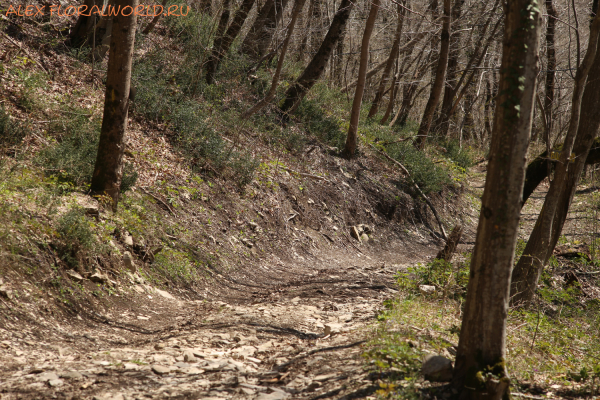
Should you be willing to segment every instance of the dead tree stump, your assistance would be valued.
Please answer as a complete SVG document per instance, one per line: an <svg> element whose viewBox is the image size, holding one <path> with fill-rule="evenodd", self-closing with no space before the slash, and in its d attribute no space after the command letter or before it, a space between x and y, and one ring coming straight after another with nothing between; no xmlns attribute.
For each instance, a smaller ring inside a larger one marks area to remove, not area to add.
<svg viewBox="0 0 600 400"><path fill-rule="evenodd" d="M458 244L461 238L463 228L461 224L457 224L453 229L450 234L443 249L440 250L435 259L442 259L446 261L446 262L450 262L456 250Z"/></svg>

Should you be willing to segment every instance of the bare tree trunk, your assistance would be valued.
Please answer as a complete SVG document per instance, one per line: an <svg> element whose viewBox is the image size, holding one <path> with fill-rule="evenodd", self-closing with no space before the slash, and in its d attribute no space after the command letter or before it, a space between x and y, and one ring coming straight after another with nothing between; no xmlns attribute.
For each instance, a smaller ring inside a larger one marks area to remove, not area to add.
<svg viewBox="0 0 600 400"><path fill-rule="evenodd" d="M270 12L263 28L263 34L258 37L256 44L258 55L261 57L267 54L270 45L273 40L278 25L281 25L284 11L289 0L276 0L273 7Z"/></svg>
<svg viewBox="0 0 600 400"><path fill-rule="evenodd" d="M357 133L361 107L364 91L369 58L369 45L379 8L380 0L372 0L369 14L366 23L361 46L361 54L358 78L358 83L356 89L351 112L350 121L344 152L345 156L350 157L354 155L357 148Z"/></svg>
<svg viewBox="0 0 600 400"><path fill-rule="evenodd" d="M550 158L547 152L544 152L539 155L528 165L524 187L522 204L524 205L528 199L542 181L548 176L547 161ZM584 162L586 166L600 163L600 138L596 138L591 145ZM587 85L582 100L582 114L580 118L580 125L588 122L584 117L583 113L587 111L589 104L595 104L595 98L591 95L591 90ZM590 87L600 87L593 74L596 70L594 65L587 83ZM579 157L583 152L579 147L579 152L575 152L575 147L579 145L580 140L578 132L573 151L574 157ZM551 159L551 173L557 161ZM596 119L585 116L592 121ZM556 148L559 150L562 145Z"/></svg>
<svg viewBox="0 0 600 400"><path fill-rule="evenodd" d="M306 93L310 90L322 74L333 49L337 42L354 6L354 2L350 0L342 0L340 4L339 8L334 17L328 32L323 41L319 49L295 84L290 87L287 91L285 100L281 108L282 112L293 112Z"/></svg>
<svg viewBox="0 0 600 400"><path fill-rule="evenodd" d="M120 13L113 17L114 28L111 39L108 66L103 119L102 124L97 156L91 184L91 192L95 195L107 195L112 199L114 210L117 206L122 176L122 161L125 144L130 90L130 83L137 17L135 13L125 16ZM115 0L115 7L122 9L128 6L135 10L139 0Z"/></svg>
<svg viewBox="0 0 600 400"><path fill-rule="evenodd" d="M533 0L509 0L506 4L506 12L499 98L496 109L490 156L476 238L470 269L470 275L452 385L460 392L459 398L499 400L507 397L510 383L505 361L506 322L511 275L520 214L520 202L525 172L525 160L530 137L537 73L540 30L540 13Z"/></svg>
<svg viewBox="0 0 600 400"><path fill-rule="evenodd" d="M554 89L555 85L556 54L555 49L555 28L557 15L557 11L553 6L552 0L545 0L548 17L546 36L547 66L545 86L544 108L542 111L545 120L544 129L544 139L546 146L546 150L550 155L551 145L551 134L553 126ZM551 166L548 164L548 171L550 171ZM550 172L547 173L549 177Z"/></svg>
<svg viewBox="0 0 600 400"><path fill-rule="evenodd" d="M343 71L344 49L344 42L346 31L346 29L343 29L338 40L336 49L336 53L334 69L334 73L336 82L341 86L343 83Z"/></svg>
<svg viewBox="0 0 600 400"><path fill-rule="evenodd" d="M417 135L417 137L413 143L414 146L420 149L424 148L434 115L437 106L439 102L444 85L449 53L450 35L450 26L451 22L450 9L451 0L444 0L444 11L443 24L441 36L439 57L435 75L435 79L432 85L430 94Z"/></svg>
<svg viewBox="0 0 600 400"><path fill-rule="evenodd" d="M157 14L143 31L142 33L146 35L150 33L154 28L158 22L162 13L158 13L160 14ZM166 5L168 1L169 0L163 0L162 4L163 10ZM210 7L210 2L209 5Z"/></svg>
<svg viewBox="0 0 600 400"><path fill-rule="evenodd" d="M561 193L568 184L570 163L573 146L578 133L581 110L582 98L589 72L595 61L600 31L600 15L596 15L591 29L587 52L576 73L572 99L571 116L567 133L556 168L555 177L551 184L539 216L522 255L514 270L511 291L511 303L517 305L529 303L534 296L542 269L551 255L551 240L556 211Z"/></svg>
<svg viewBox="0 0 600 400"><path fill-rule="evenodd" d="M383 97L386 88L388 84L388 79L398 57L398 53L399 49L404 17L404 11L405 9L398 4L397 9L398 17L396 33L390 54L389 56L377 90L367 118L371 118L376 115L379 109L379 105Z"/></svg>
<svg viewBox="0 0 600 400"><path fill-rule="evenodd" d="M228 52L231 45L239 33L251 9L254 4L255 0L243 0L242 4L234 16L231 24L226 31L223 36L217 36L214 42L211 56L206 65L206 82L213 85L216 72L223 58ZM219 29L224 18L222 17L218 29ZM223 12L224 14L228 8L224 8Z"/></svg>
<svg viewBox="0 0 600 400"><path fill-rule="evenodd" d="M460 19L462 12L462 7L464 4L465 0L459 0L454 3L451 16L453 23L453 31L450 37L450 45L447 72L445 82L444 94L442 100L441 112L435 124L435 131L441 130L441 132L436 132L441 136L446 136L448 127L448 119L444 118L452 106L456 91L454 89L459 57L460 59L461 48L462 44L460 43L461 35L461 31L454 23Z"/></svg>
<svg viewBox="0 0 600 400"><path fill-rule="evenodd" d="M248 56L254 60L258 60L262 57L259 53L258 45L258 41L261 36L267 34L268 36L268 32L265 32L265 26L276 1L274 0L267 0L262 7L261 7L253 24L250 28L240 48L240 52Z"/></svg>
<svg viewBox="0 0 600 400"><path fill-rule="evenodd" d="M287 34L282 47L281 53L280 53L276 70L272 80L272 84L266 96L250 109L242 115L242 119L247 119L267 105L275 96L278 85L281 72L286 53L291 39L298 16L306 0L296 0L291 16Z"/></svg>

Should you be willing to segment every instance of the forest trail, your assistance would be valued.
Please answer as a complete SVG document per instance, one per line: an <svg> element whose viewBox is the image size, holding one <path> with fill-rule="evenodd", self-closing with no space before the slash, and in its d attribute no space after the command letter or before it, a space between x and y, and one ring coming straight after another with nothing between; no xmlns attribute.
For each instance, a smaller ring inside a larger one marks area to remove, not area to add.
<svg viewBox="0 0 600 400"><path fill-rule="evenodd" d="M410 240L393 242L386 251L374 251L365 245L317 251L313 260L298 257L295 263L286 263L274 256L257 270L240 275L235 271L229 276L218 275L208 293L216 300L190 301L177 298L165 291L155 289L136 274L130 276L136 296L134 302L127 292L118 292L105 312L84 312L67 321L53 321L37 315L23 315L24 328L10 331L1 329L0 399L265 399L341 399L364 398L378 390L377 375L368 371L361 356L384 300L392 298L397 291L394 275L420 262L432 260L441 244L425 231L413 230L408 236ZM463 253L473 247L478 211L473 207L468 213L472 224L467 225L457 253ZM482 196L486 166L473 167L468 189L473 199ZM527 215L539 208L545 187L541 185L523 212L525 225ZM31 328L36 326L48 333L42 341L35 339ZM522 234L530 229L524 225Z"/></svg>
<svg viewBox="0 0 600 400"><path fill-rule="evenodd" d="M247 295L252 301L217 301L183 301L153 289L136 276L148 299L134 308L126 302L116 304L106 313L44 327L51 332L43 342L35 342L25 331L1 338L2 356L0 399L143 399L147 398L204 399L362 398L378 389L364 370L361 349L383 300L395 294L393 274L418 261L427 261L438 249L430 240L423 237L422 241L410 244L396 243L396 250L383 254L370 254L366 247L352 254L335 252L321 255L318 262L306 262L302 266L279 264L265 266L263 281L248 282L245 294L241 286L230 280L231 289L241 299Z"/></svg>

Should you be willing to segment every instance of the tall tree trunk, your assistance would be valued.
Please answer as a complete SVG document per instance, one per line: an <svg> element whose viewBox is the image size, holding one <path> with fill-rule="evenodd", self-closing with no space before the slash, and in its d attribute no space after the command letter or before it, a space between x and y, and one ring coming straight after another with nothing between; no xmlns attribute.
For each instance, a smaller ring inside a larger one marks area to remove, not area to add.
<svg viewBox="0 0 600 400"><path fill-rule="evenodd" d="M254 106L242 115L242 119L246 119L248 118L260 110L270 102L275 96L283 64L290 40L292 36L297 19L306 0L296 0L293 8L288 27L288 31L282 47L281 53L280 53L276 70L272 80L272 83L267 95Z"/></svg>
<svg viewBox="0 0 600 400"><path fill-rule="evenodd" d="M260 59L263 56L259 55L258 42L259 38L263 35L269 35L265 30L265 26L276 1L274 0L267 0L259 10L255 20L244 39L240 48L240 52L250 57L251 59L256 60Z"/></svg>
<svg viewBox="0 0 600 400"><path fill-rule="evenodd" d="M477 69L472 67L478 67L481 63L485 56L488 48L494 39L496 31L503 20L499 18L486 40L486 34L495 16L495 11L499 4L499 0L496 0L491 10L487 19L483 25L480 31L479 37L475 46L476 51L473 51L467 62L463 73L458 81L450 91L445 99L453 101L442 105L442 110L436 125L440 127L439 136L447 136L447 131L449 127L449 121L456 111L461 100L474 77ZM461 89L460 93L457 92Z"/></svg>
<svg viewBox="0 0 600 400"><path fill-rule="evenodd" d="M524 205L528 199L542 181L548 176L547 161L549 158L551 161L551 172L558 161L550 159L547 152L543 152L536 157L527 167L526 177L524 187L522 204ZM588 81L582 100L582 114L580 118L580 125L584 123L589 124L588 120L584 118L583 112L587 112L589 104L595 104L595 99L592 95L591 90L588 86L591 88L600 86L593 74L596 70L596 66L593 66ZM586 166L600 163L600 138L595 138L593 142L584 162ZM573 151L574 157L578 157L583 153L580 147L576 154L575 149L581 139L578 132ZM591 122L596 120L585 115ZM559 151L562 145L556 148Z"/></svg>
<svg viewBox="0 0 600 400"><path fill-rule="evenodd" d="M107 77L103 118L97 156L91 184L91 192L95 195L109 195L113 202L113 209L117 207L122 176L122 161L125 144L130 90L130 84L137 18L136 14L132 12L128 17L119 12L113 19L114 28L111 39L107 69ZM130 6L134 11L138 4L138 0L115 0L114 5L121 9Z"/></svg>
<svg viewBox="0 0 600 400"><path fill-rule="evenodd" d="M450 37L450 45L448 62L445 82L444 93L442 100L441 112L435 124L435 129L440 136L446 136L448 130L449 120L446 116L452 106L456 91L454 89L457 71L458 63L460 56L462 44L460 43L461 35L461 30L453 23L453 31ZM465 0L459 0L454 3L451 17L453 21L458 21L462 15L462 10Z"/></svg>
<svg viewBox="0 0 600 400"><path fill-rule="evenodd" d="M288 3L288 0L276 0L273 7L270 12L263 28L263 34L257 40L257 44L256 44L259 57L263 57L267 53L276 32L277 26L281 25L284 11Z"/></svg>
<svg viewBox="0 0 600 400"><path fill-rule="evenodd" d="M516 305L529 303L533 298L541 272L551 254L551 242L555 215L562 192L568 186L569 170L573 164L570 160L574 143L579 130L579 124L581 113L582 98L588 75L591 68L595 61L600 31L600 15L596 15L591 29L587 52L576 73L572 99L571 117L566 137L563 144L559 161L556 166L555 177L551 184L539 216L521 257L515 268L513 275L511 302Z"/></svg>
<svg viewBox="0 0 600 400"><path fill-rule="evenodd" d="M390 89L390 94L388 104L386 110L379 123L381 125L385 125L389 118L393 112L394 105L396 102L397 95L399 91L400 80L402 79L403 75L398 70L397 75L395 75L392 80L392 86ZM398 64L398 59L397 62Z"/></svg>
<svg viewBox="0 0 600 400"><path fill-rule="evenodd" d="M231 45L239 33L247 17L247 16L255 2L255 0L243 0L239 10L238 10L234 16L231 24L223 35L216 38L214 42L212 52L206 66L206 82L213 85L216 72L223 58L228 52ZM218 28L220 28L224 17L222 17ZM225 13L226 8L224 8L223 13Z"/></svg>
<svg viewBox="0 0 600 400"><path fill-rule="evenodd" d="M439 57L435 74L435 79L432 85L430 94L416 138L413 145L419 149L423 149L429 132L436 108L439 102L444 85L449 53L451 15L450 17L451 8L450 10L451 0L444 0L444 13L442 30L441 34L440 49Z"/></svg>
<svg viewBox="0 0 600 400"><path fill-rule="evenodd" d="M344 152L345 156L349 157L354 155L357 148L357 135L360 112L364 91L369 58L369 46L371 37L374 27L379 8L380 0L372 0L369 14L366 23L361 46L361 54L358 78L358 83L356 89L351 112L350 121Z"/></svg>
<svg viewBox="0 0 600 400"><path fill-rule="evenodd" d="M465 308L454 370L453 385L459 390L461 399L488 399L499 400L507 397L510 381L505 362L506 321L512 268L520 214L520 202L525 172L525 163L532 123L536 76L538 72L538 59L540 28L540 14L534 0L507 0L499 97L496 110L489 161L474 251L472 256Z"/></svg>
<svg viewBox="0 0 600 400"><path fill-rule="evenodd" d="M334 69L335 80L340 87L343 83L343 71L344 49L344 42L346 31L346 29L343 29L338 40L336 49L336 53Z"/></svg>
<svg viewBox="0 0 600 400"><path fill-rule="evenodd" d="M545 121L544 128L544 139L546 146L546 150L550 155L551 145L551 134L554 122L553 119L554 94L555 80L556 60L555 45L555 33L556 19L558 15L556 10L553 6L552 0L545 0L548 17L546 35L547 69L546 67L545 87L544 108L543 112ZM548 164L548 171L550 171L550 165Z"/></svg>
<svg viewBox="0 0 600 400"><path fill-rule="evenodd" d="M398 56L404 16L404 8L398 3L397 9L398 17L396 33L390 53L377 90L368 115L368 118L372 118L378 112L380 103L383 97L386 88L388 84L388 80Z"/></svg>
<svg viewBox="0 0 600 400"><path fill-rule="evenodd" d="M297 81L287 90L284 102L280 109L284 112L292 112L294 110L305 95L312 87L320 77L337 42L354 6L354 2L350 0L342 0L329 29L319 49Z"/></svg>

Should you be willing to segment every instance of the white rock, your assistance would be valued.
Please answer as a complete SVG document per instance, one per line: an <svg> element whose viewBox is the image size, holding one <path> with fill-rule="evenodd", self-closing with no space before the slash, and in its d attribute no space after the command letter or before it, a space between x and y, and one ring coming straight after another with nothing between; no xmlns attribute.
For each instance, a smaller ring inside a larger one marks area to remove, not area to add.
<svg viewBox="0 0 600 400"><path fill-rule="evenodd" d="M436 293L436 287L431 285L420 285L419 287L419 291L424 295L432 295Z"/></svg>

